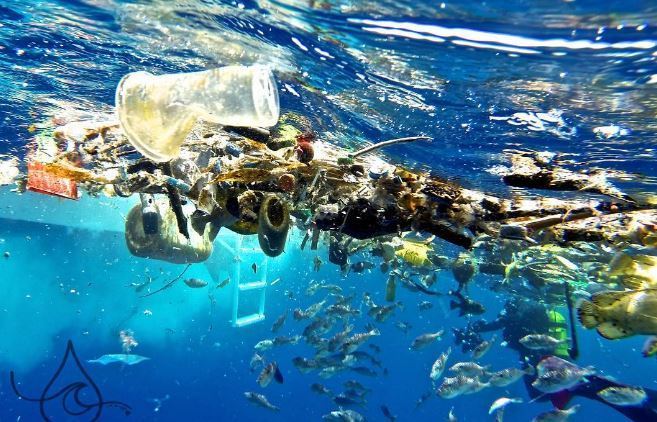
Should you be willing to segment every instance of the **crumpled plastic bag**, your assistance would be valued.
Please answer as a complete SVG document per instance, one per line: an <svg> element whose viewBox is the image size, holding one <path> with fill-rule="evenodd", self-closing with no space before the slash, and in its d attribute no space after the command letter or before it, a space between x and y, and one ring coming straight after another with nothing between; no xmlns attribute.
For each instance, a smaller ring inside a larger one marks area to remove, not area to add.
<svg viewBox="0 0 657 422"><path fill-rule="evenodd" d="M14 183L16 178L20 173L18 166L19 164L19 160L15 158L11 158L11 159L0 161L0 185L10 185Z"/></svg>

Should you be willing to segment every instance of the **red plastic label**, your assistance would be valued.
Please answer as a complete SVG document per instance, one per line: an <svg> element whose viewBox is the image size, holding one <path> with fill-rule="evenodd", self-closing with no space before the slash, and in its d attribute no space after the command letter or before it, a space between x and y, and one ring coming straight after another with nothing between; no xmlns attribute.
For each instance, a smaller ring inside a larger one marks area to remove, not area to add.
<svg viewBox="0 0 657 422"><path fill-rule="evenodd" d="M76 200L78 199L77 183L74 180L54 175L47 170L46 166L42 163L34 161L29 161L27 166L28 168L28 175L27 188L32 191L53 195Z"/></svg>

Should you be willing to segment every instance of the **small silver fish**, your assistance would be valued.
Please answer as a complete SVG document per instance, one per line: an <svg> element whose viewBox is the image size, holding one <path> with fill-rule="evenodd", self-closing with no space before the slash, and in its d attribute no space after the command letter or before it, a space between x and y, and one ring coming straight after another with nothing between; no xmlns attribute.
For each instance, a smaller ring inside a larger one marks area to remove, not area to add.
<svg viewBox="0 0 657 422"><path fill-rule="evenodd" d="M557 409L550 411L542 413L535 417L531 422L562 422L567 420L570 416L574 415L579 407L579 405L575 405L570 408L562 410Z"/></svg>
<svg viewBox="0 0 657 422"><path fill-rule="evenodd" d="M379 336L380 332L378 329L374 328L368 332L355 334L350 337L346 339L342 345L341 349L343 353L348 354L353 352L370 338L374 336Z"/></svg>
<svg viewBox="0 0 657 422"><path fill-rule="evenodd" d="M283 383L283 377L280 371L276 362L272 362L264 367L257 379L258 384L263 388L268 386L274 378L278 383Z"/></svg>
<svg viewBox="0 0 657 422"><path fill-rule="evenodd" d="M244 392L244 396L251 402L259 406L266 408L270 410L276 411L281 410L276 406L272 405L264 395L252 392Z"/></svg>
<svg viewBox="0 0 657 422"><path fill-rule="evenodd" d="M557 357L550 356L543 359L538 363L537 368L538 377L532 384L533 387L544 393L553 393L573 387L581 382L586 376L591 375L595 372L592 368L583 368Z"/></svg>
<svg viewBox="0 0 657 422"><path fill-rule="evenodd" d="M481 366L474 362L458 362L449 369L449 371L457 373L457 374L469 377L480 376L484 374L490 366Z"/></svg>
<svg viewBox="0 0 657 422"><path fill-rule="evenodd" d="M433 396L433 392L431 391L429 391L425 393L423 395L416 400L416 404L415 409L417 409L421 406Z"/></svg>
<svg viewBox="0 0 657 422"><path fill-rule="evenodd" d="M472 378L459 375L458 376L445 378L436 393L442 398L449 399L465 394L472 394L480 391L490 385L489 383L483 383L476 377Z"/></svg>
<svg viewBox="0 0 657 422"><path fill-rule="evenodd" d="M418 308L420 311L424 311L432 308L433 306L432 302L424 301L418 304Z"/></svg>
<svg viewBox="0 0 657 422"><path fill-rule="evenodd" d="M525 375L533 375L535 372L533 367L530 366L523 370L516 368L509 368L498 371L490 374L489 383L494 386L499 387L504 387L516 382L520 379Z"/></svg>
<svg viewBox="0 0 657 422"><path fill-rule="evenodd" d="M330 422L364 422L365 418L357 412L352 410L337 410L329 413L329 414L322 416L322 420Z"/></svg>
<svg viewBox="0 0 657 422"><path fill-rule="evenodd" d="M287 316L287 311L286 311L281 315L280 315L274 323L271 330L274 332L278 331L281 328L285 321Z"/></svg>
<svg viewBox="0 0 657 422"><path fill-rule="evenodd" d="M430 374L430 378L434 384L438 381L444 371L447 361L452 351L451 347L448 347L447 351L441 354L435 361L432 366Z"/></svg>
<svg viewBox="0 0 657 422"><path fill-rule="evenodd" d="M194 278L188 278L190 279L185 279L184 282L188 287L195 288L202 288L207 286L209 284L205 281L200 279Z"/></svg>
<svg viewBox="0 0 657 422"><path fill-rule="evenodd" d="M397 416L392 414L392 413L389 408L385 405L382 405L381 408L382 412L387 419L392 422L395 422L397 418Z"/></svg>
<svg viewBox="0 0 657 422"><path fill-rule="evenodd" d="M338 373L345 370L347 368L343 366L329 366L324 368L317 374L322 378L327 379L332 377Z"/></svg>
<svg viewBox="0 0 657 422"><path fill-rule="evenodd" d="M250 361L250 366L251 372L255 371L256 368L260 366L264 365L264 358L256 352L253 356Z"/></svg>
<svg viewBox="0 0 657 422"><path fill-rule="evenodd" d="M261 352L272 348L274 344L273 340L268 339L258 342L254 347L254 349L259 352Z"/></svg>
<svg viewBox="0 0 657 422"><path fill-rule="evenodd" d="M230 280L230 278L228 277L216 286L216 288L222 288L229 284Z"/></svg>
<svg viewBox="0 0 657 422"><path fill-rule="evenodd" d="M523 346L531 350L552 350L568 340L559 340L549 335L541 334L530 334L521 338L519 341Z"/></svg>
<svg viewBox="0 0 657 422"><path fill-rule="evenodd" d="M498 337L494 334L490 341L488 341L484 340L473 349L472 354L473 359L478 360L476 359L481 359L490 349Z"/></svg>
<svg viewBox="0 0 657 422"><path fill-rule="evenodd" d="M361 375L372 377L376 377L378 374L373 370L367 367L361 366L357 366L359 367L351 367L350 369L355 372Z"/></svg>
<svg viewBox="0 0 657 422"><path fill-rule="evenodd" d="M408 331L412 328L411 324L410 324L407 322L398 321L395 325L397 328L404 332L404 334L408 333Z"/></svg>
<svg viewBox="0 0 657 422"><path fill-rule="evenodd" d="M639 405L645 401L647 397L645 390L639 387L608 387L598 392L597 395L610 404L621 406L635 406Z"/></svg>
<svg viewBox="0 0 657 422"><path fill-rule="evenodd" d="M488 414L491 415L492 413L502 409L508 405L508 404L515 403L521 403L523 402L521 398L513 398L501 397L499 398L493 402L489 409Z"/></svg>
<svg viewBox="0 0 657 422"><path fill-rule="evenodd" d="M424 334L419 336L414 339L411 345L411 350L417 350L421 349L434 342L441 339L442 335L445 333L442 329L434 333L430 333Z"/></svg>
<svg viewBox="0 0 657 422"><path fill-rule="evenodd" d="M366 393L371 391L371 389L364 387L362 384L355 380L348 380L343 383L344 386L348 389L357 391L362 393Z"/></svg>
<svg viewBox="0 0 657 422"><path fill-rule="evenodd" d="M330 390L321 384L317 383L315 383L311 385L311 391L316 392L314 393L321 394L331 396L332 394Z"/></svg>

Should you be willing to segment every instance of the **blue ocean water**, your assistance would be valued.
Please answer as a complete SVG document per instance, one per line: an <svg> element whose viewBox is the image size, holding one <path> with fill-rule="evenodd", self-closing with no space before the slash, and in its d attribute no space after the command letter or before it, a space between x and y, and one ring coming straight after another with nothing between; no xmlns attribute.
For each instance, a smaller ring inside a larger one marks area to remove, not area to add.
<svg viewBox="0 0 657 422"><path fill-rule="evenodd" d="M157 74L200 70L224 65L263 63L271 65L281 89L281 109L306 115L323 138L347 147L402 136L429 135L434 141L386 149L389 159L426 169L467 186L506 196L522 195L503 186L492 168L505 163L501 152L508 147L568 153L573 163L619 172L615 184L630 193L654 193L657 180L657 5L644 1L487 1L483 2L351 1L110 1L7 1L0 4L0 153L23 157L35 130L62 115L84 117L95 111L112 111L116 83L129 71L146 70ZM39 404L17 399L9 380L14 370L22 394L38 398L59 365L69 339L104 399L125 402L133 411L127 418L118 407L104 407L100 420L222 421L317 420L338 406L308 388L317 381L338 392L343 381L354 378L370 389L367 405L354 407L369 420L385 420L380 408L384 404L401 420L446 420L451 407L460 421L488 420L488 406L499 396L528 398L523 382L449 400L434 396L416 410L416 400L431 389L429 371L434 359L452 343L451 327L464 327L469 320L449 310L449 299L426 297L399 288L398 298L404 305L385 323L377 325L382 334L370 341L382 349L376 356L383 366L373 378L349 372L327 380L300 372L291 364L294 356L312 357L312 348L304 343L272 348L265 357L278 362L285 381L262 390L249 366L255 344L264 339L299 334L307 323L294 321L291 309L303 309L325 298L323 291L309 297L304 291L312 280L338 284L358 302L367 291L376 303L384 303L386 277L378 269L342 276L338 268L326 263L315 273L311 262L317 254L326 262L326 247L316 252L289 247L283 256L271 261L268 279L281 280L266 290L266 321L243 328L231 328L232 289L197 290L180 283L150 298L140 298L131 283L162 283L177 276L185 267L133 257L127 250L121 229L128 206L91 198L78 206L32 193L16 196L3 187L0 209L0 250L10 252L1 264L0 331L0 421L39 420ZM655 360L641 358L642 337L610 342L577 326L581 352L578 362L625 383L655 388ZM108 353L120 353L119 331L132 330L139 344L133 352L151 359L133 366L101 366L86 362ZM501 309L505 294L489 291L490 276L479 275L468 293L488 308L483 317L492 321ZM620 415L594 401L574 399L581 407L572 420L626 420ZM520 365L516 352L498 345L481 360L495 370ZM509 406L504 420L524 421L551 407L545 401ZM415 336L445 328L446 338L420 351L408 350ZM553 118L535 126L514 124L514 113L549 113ZM244 391L264 393L280 412L255 407L244 398ZM211 265L224 270L236 262L227 254L213 257ZM449 271L439 273L441 292L457 286ZM191 266L186 275L208 280L209 272L203 264ZM278 334L271 333L272 322L287 310L287 320ZM457 256L456 247L438 242L442 255ZM372 319L365 316L353 320L360 333ZM455 346L450 362L469 359ZM433 308L419 313L417 303L431 299ZM394 325L403 320L413 326L406 334ZM610 137L599 134L603 127L613 127ZM59 411L60 420L74 420ZM68 367L64 376L78 375Z"/></svg>

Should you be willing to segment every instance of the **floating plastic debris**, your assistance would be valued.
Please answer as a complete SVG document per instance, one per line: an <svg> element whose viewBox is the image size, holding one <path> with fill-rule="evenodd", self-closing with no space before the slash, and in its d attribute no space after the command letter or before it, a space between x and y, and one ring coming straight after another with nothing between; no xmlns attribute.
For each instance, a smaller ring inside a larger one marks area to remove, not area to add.
<svg viewBox="0 0 657 422"><path fill-rule="evenodd" d="M510 116L489 116L490 121L504 121L511 125L524 127L530 131L551 133L560 137L566 137L571 136L576 132L576 128L568 128L562 117L562 111L557 109L552 109L547 112L517 112Z"/></svg>
<svg viewBox="0 0 657 422"><path fill-rule="evenodd" d="M628 135L630 134L630 130L614 125L609 125L605 126L594 127L593 131L597 136L598 138L605 139L609 139Z"/></svg>
<svg viewBox="0 0 657 422"><path fill-rule="evenodd" d="M69 178L58 176L48 169L46 164L34 161L29 161L27 165L28 169L28 177L27 188L32 191L58 196L70 199L78 199L78 194L77 185L75 181Z"/></svg>
<svg viewBox="0 0 657 422"><path fill-rule="evenodd" d="M181 145L198 119L233 126L273 126L278 120L280 111L277 87L270 69L264 66L230 66L199 72L155 76L147 72L131 72L121 80L116 91L116 107L121 126L131 144L145 156L157 162L165 162L179 155Z"/></svg>
<svg viewBox="0 0 657 422"><path fill-rule="evenodd" d="M122 350L126 353L128 353L135 347L139 344L135 339L134 334L132 330L121 330L119 334L120 340L122 346Z"/></svg>
<svg viewBox="0 0 657 422"><path fill-rule="evenodd" d="M130 354L107 354L95 359L87 361L90 363L98 363L104 365L119 362L129 365L134 365L146 360L149 360L150 358L138 355Z"/></svg>

